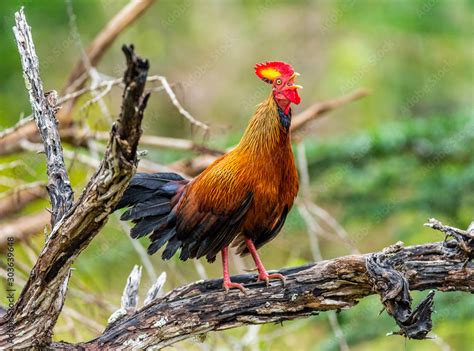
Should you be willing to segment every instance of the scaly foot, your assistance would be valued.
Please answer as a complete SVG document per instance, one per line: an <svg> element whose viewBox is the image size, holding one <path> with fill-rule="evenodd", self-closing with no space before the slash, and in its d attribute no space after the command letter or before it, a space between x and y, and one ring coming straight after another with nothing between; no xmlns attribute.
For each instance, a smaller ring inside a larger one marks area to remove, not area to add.
<svg viewBox="0 0 474 351"><path fill-rule="evenodd" d="M267 286L269 285L269 281L272 279L280 279L285 287L286 283L286 277L281 274L277 273L272 274L268 274L257 252L257 250L252 240L250 239L246 239L245 241L249 251L251 254L254 261L256 265L256 267L259 273L258 277L258 281L265 281Z"/></svg>
<svg viewBox="0 0 474 351"><path fill-rule="evenodd" d="M247 294L247 290L242 284L238 283L234 283L229 280L225 280L224 278L223 287L225 289L226 293L229 293L230 289L239 289L242 293Z"/></svg>
<svg viewBox="0 0 474 351"><path fill-rule="evenodd" d="M259 273L258 280L259 281L265 281L267 286L268 286L271 279L280 279L282 282L283 286L286 286L286 277L279 273L269 274L265 271Z"/></svg>

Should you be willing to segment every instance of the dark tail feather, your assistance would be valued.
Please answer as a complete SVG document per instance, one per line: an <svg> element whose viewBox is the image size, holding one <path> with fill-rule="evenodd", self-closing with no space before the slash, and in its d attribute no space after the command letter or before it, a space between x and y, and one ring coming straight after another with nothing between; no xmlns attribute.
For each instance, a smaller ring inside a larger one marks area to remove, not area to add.
<svg viewBox="0 0 474 351"><path fill-rule="evenodd" d="M161 229L167 222L167 218L162 216L151 216L153 217L148 217L141 220L132 228L130 233L131 237L135 239L140 238L151 233L156 230Z"/></svg>
<svg viewBox="0 0 474 351"><path fill-rule="evenodd" d="M139 220L137 219L153 216L157 216L166 214L171 211L171 207L170 200L162 197L156 196L156 197L141 203L136 204L134 207L130 208L125 212L122 215L120 219L125 221L128 220Z"/></svg>
<svg viewBox="0 0 474 351"><path fill-rule="evenodd" d="M176 235L176 230L175 228L171 228L164 231L156 232L154 232L150 238L152 242L148 248L147 252L151 255L153 254L161 248L165 243Z"/></svg>
<svg viewBox="0 0 474 351"><path fill-rule="evenodd" d="M173 173L157 173L153 174L137 173L132 179L122 198L117 205L115 209L119 209L129 207L121 216L121 220L132 220L135 224L130 233L132 238L136 239L150 234L151 245L148 248L149 255L153 254L161 248L167 242L169 243L161 256L166 259L171 258L181 246L181 241L176 237L175 218L173 207L181 193L182 188L189 182L177 174Z"/></svg>
<svg viewBox="0 0 474 351"><path fill-rule="evenodd" d="M170 198L175 194L185 179L179 175L174 173L157 173L153 174L141 173L137 173L131 180L128 188L124 193L122 198L115 208L115 210L127 207L135 206L136 204L143 203L157 195Z"/></svg>
<svg viewBox="0 0 474 351"><path fill-rule="evenodd" d="M166 248L163 252L161 257L165 260L169 259L174 255L181 245L182 243L175 235L173 238L169 240Z"/></svg>
<svg viewBox="0 0 474 351"><path fill-rule="evenodd" d="M137 173L130 182L130 186L139 186L151 189L155 189L159 187L164 184L168 183L170 181L180 181L185 179L179 175L175 173L156 173L152 174L148 173Z"/></svg>

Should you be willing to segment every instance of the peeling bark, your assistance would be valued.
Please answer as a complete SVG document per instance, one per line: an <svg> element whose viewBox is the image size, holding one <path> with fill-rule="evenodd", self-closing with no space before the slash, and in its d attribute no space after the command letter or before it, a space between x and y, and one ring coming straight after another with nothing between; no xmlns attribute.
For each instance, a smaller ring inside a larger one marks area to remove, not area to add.
<svg viewBox="0 0 474 351"><path fill-rule="evenodd" d="M15 14L15 18L16 24L13 28L21 60L26 87L29 93L29 97L32 108L34 119L42 139L46 156L47 172L49 181L47 187L52 207L51 225L54 226L72 206L74 196L66 169L57 126L56 114L56 108L53 97L58 94L53 91L45 94L39 72L39 63L31 33L22 9L21 11Z"/></svg>
<svg viewBox="0 0 474 351"><path fill-rule="evenodd" d="M361 298L378 293L379 289L373 280L374 274L367 270L367 261L375 258L394 274L401 278L411 290L429 290L474 292L474 264L470 261L465 267L466 253L460 249L461 244L456 240L405 247L399 243L375 254L352 255L298 267L283 269L278 271L288 277L287 285L283 287L279 281L272 281L269 287L256 282L256 275L243 275L232 277L232 281L245 284L248 289L247 295L234 290L227 294L222 290L222 279L197 282L175 289L162 298L156 299L136 312L115 321L97 339L75 345L64 343L56 343L51 346L67 349L81 348L85 350L161 348L182 340L205 333L247 325L278 322L306 317L330 310L338 311L354 307ZM414 338L426 335L424 331L431 328L426 317L431 307L432 292L429 298L404 320L408 331L406 335ZM387 285L383 295L386 301L400 297L410 300L405 294L408 290L400 289L398 283L391 286Z"/></svg>

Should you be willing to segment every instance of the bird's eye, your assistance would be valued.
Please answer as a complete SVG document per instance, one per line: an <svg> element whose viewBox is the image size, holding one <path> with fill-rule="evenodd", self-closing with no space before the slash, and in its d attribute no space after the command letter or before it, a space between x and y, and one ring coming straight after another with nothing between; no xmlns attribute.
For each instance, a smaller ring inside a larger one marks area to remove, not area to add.
<svg viewBox="0 0 474 351"><path fill-rule="evenodd" d="M276 82L277 85L280 85L282 83L281 79L277 79Z"/></svg>

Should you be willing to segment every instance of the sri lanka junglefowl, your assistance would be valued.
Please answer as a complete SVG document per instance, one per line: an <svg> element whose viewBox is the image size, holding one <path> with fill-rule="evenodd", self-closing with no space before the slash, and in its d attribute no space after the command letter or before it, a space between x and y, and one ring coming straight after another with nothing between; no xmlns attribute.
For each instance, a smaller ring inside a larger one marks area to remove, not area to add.
<svg viewBox="0 0 474 351"><path fill-rule="evenodd" d="M236 288L245 291L241 284L231 282L228 267L228 248L231 244L237 248L237 253L243 255L250 253L258 270L258 279L267 282L271 279L280 279L285 283L285 277L280 274L268 274L256 250L272 240L279 233L292 206L298 190L298 178L290 142L291 104L299 104L298 85L293 84L298 75L289 64L282 62L268 62L254 66L257 76L273 87L268 99L259 104L240 142L233 150L219 158L194 179L188 180L174 173L135 174L116 209L129 207L122 215L121 220L131 220L136 224L131 230L131 236L136 239L148 234L151 242L147 252L152 255L167 243L161 257L168 260L180 249L179 258L183 260L204 257L211 263L216 257L221 251L224 278L223 285L224 289Z"/></svg>

